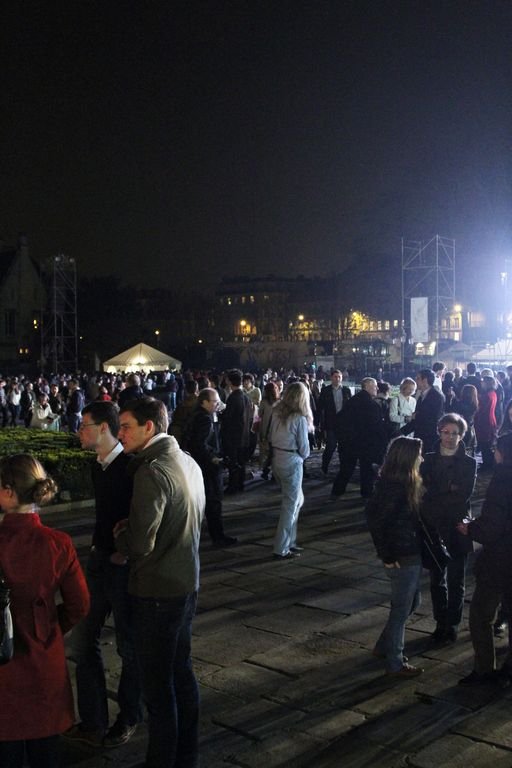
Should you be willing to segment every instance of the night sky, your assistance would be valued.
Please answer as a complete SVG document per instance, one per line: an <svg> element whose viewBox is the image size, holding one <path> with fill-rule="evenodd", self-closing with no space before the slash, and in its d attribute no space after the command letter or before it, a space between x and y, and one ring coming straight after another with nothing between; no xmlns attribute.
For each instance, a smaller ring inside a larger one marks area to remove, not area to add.
<svg viewBox="0 0 512 768"><path fill-rule="evenodd" d="M469 281L483 262L512 254L512 5L511 1L419 2L293 0L213 2L72 1L10 3L2 13L1 238L11 243L21 231L28 235L32 254L38 259L61 251L77 259L80 274L117 274L125 281L150 286L212 288L223 274L327 274L363 256L400 262L400 238L428 239L437 233L457 240L458 281Z"/></svg>

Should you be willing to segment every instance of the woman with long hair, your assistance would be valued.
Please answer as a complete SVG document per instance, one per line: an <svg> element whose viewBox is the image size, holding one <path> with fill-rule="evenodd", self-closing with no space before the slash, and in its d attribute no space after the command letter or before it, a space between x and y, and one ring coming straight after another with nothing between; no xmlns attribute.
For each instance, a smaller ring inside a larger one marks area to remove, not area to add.
<svg viewBox="0 0 512 768"><path fill-rule="evenodd" d="M0 565L11 593L11 608L14 626L14 655L12 660L0 668L0 689L3 703L0 709L0 765L10 768L23 768L25 755L31 768L55 768L58 764L58 735L71 727L74 721L73 696L66 663L63 637L89 610L89 598L87 588L72 542L67 534L43 526L38 513L39 506L51 501L56 491L55 483L46 474L41 464L30 454L19 454L0 459L0 506L4 516L0 529ZM55 599L58 591L63 601L57 607Z"/></svg>
<svg viewBox="0 0 512 768"><path fill-rule="evenodd" d="M379 557L383 562L391 583L391 606L388 620L377 641L373 654L385 660L387 674L396 677L410 678L420 675L424 670L408 664L403 654L404 646L405 625L408 617L420 604L420 582L422 570L419 517L420 505L424 490L420 473L422 441L416 438L401 436L390 442L373 494L366 507L366 515L369 529Z"/></svg>
<svg viewBox="0 0 512 768"><path fill-rule="evenodd" d="M269 447L269 433L274 405L279 401L279 392L277 384L273 381L269 381L264 385L263 396L259 408L259 424L258 429L259 451L259 461L262 472L263 479L268 480L271 462Z"/></svg>
<svg viewBox="0 0 512 768"><path fill-rule="evenodd" d="M281 487L282 500L279 522L274 541L274 557L281 559L288 559L298 556L301 550L297 545L297 525L299 512L304 502L304 496L302 491L303 463L310 453L308 432L313 429L313 419L309 401L309 392L303 383L295 382L287 386L281 401L277 403L273 409L269 438L273 453L272 472Z"/></svg>

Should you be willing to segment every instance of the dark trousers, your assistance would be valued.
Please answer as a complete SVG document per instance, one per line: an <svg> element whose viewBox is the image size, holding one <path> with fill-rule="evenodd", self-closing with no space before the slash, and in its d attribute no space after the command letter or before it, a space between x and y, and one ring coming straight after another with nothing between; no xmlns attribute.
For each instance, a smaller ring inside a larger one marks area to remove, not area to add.
<svg viewBox="0 0 512 768"><path fill-rule="evenodd" d="M199 693L191 662L191 628L197 600L197 593L191 593L180 597L169 599L133 598L135 641L137 655L142 677L143 696L147 707L149 740L146 758L146 768L198 768L199 762L198 734L199 712Z"/></svg>
<svg viewBox="0 0 512 768"><path fill-rule="evenodd" d="M228 484L227 488L230 493L235 493L244 490L245 472L245 466L247 459L247 448L243 447L233 449L229 452L227 457L228 461Z"/></svg>
<svg viewBox="0 0 512 768"><path fill-rule="evenodd" d="M336 450L338 451L339 463L341 468L341 447L338 442L336 431L333 429L325 429L326 438L326 442L324 451L322 455L322 470L325 474L328 471L329 465L333 455Z"/></svg>
<svg viewBox="0 0 512 768"><path fill-rule="evenodd" d="M474 668L478 674L484 674L491 673L496 667L496 660L494 630L494 623L498 614L499 605L502 601L506 605L512 605L512 590L509 578L507 574L507 584L499 584L486 574L477 574L475 589L471 602L469 621L471 637L475 655ZM503 668L507 670L508 674L512 676L512 639L509 627L509 648L508 653L503 663Z"/></svg>
<svg viewBox="0 0 512 768"><path fill-rule="evenodd" d="M0 742L0 764L1 768L23 768L26 753L28 764L31 768L56 768L60 765L58 745L60 736L56 735L50 737L32 740Z"/></svg>
<svg viewBox="0 0 512 768"><path fill-rule="evenodd" d="M223 480L223 470L213 465L206 468L202 468L206 499L205 514L208 531L212 541L221 540L224 536L222 516Z"/></svg>
<svg viewBox="0 0 512 768"><path fill-rule="evenodd" d="M343 450L340 462L340 469L335 478L332 489L332 494L336 496L344 495L346 487L352 476L359 460L360 476L360 489L362 498L369 498L373 491L375 476L371 459Z"/></svg>
<svg viewBox="0 0 512 768"><path fill-rule="evenodd" d="M15 405L9 402L8 406L10 417L10 426L16 426L20 416L20 409L21 411L20 405Z"/></svg>
<svg viewBox="0 0 512 768"><path fill-rule="evenodd" d="M76 670L78 709L81 720L86 727L106 730L108 726L108 712L105 673L101 649L101 633L107 618L111 612L114 618L117 651L122 661L118 690L119 721L129 726L142 721L142 699L140 682L134 646L131 610L131 601L128 595L128 565L116 565L110 562L110 555L93 549L87 562L86 575L91 601L89 614L74 628L72 637L73 655L76 662Z"/></svg>
<svg viewBox="0 0 512 768"><path fill-rule="evenodd" d="M465 574L467 558L467 554L460 554L453 557L443 571L435 570L430 570L430 586L434 618L438 626L447 629L457 629L462 620L465 589Z"/></svg>

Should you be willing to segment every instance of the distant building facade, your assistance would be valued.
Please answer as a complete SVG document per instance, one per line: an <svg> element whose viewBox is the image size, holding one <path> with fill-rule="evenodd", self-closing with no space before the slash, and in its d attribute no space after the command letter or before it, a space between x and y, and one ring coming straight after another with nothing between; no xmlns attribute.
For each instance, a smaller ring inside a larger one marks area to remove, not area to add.
<svg viewBox="0 0 512 768"><path fill-rule="evenodd" d="M21 236L15 246L0 244L0 364L3 368L2 372L9 370L14 372L28 365L33 366L37 364L40 354L41 343L40 339L41 307L45 305L46 299L38 265L30 256L26 237Z"/></svg>

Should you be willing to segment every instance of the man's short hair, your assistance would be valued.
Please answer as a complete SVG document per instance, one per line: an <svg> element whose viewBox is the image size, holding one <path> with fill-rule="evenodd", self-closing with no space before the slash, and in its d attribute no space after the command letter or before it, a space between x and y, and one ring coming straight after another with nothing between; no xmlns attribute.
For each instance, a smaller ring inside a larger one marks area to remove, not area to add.
<svg viewBox="0 0 512 768"><path fill-rule="evenodd" d="M369 383L376 384L377 384L376 380L372 377L364 377L361 381L361 385L362 389L366 390L366 388Z"/></svg>
<svg viewBox="0 0 512 768"><path fill-rule="evenodd" d="M432 370L436 373L445 369L445 365L442 361L438 361L433 363Z"/></svg>
<svg viewBox="0 0 512 768"><path fill-rule="evenodd" d="M236 387L240 387L242 383L242 372L238 369L233 369L227 372L227 376L228 380L232 385Z"/></svg>
<svg viewBox="0 0 512 768"><path fill-rule="evenodd" d="M166 408L163 402L151 397L145 396L138 399L130 400L123 405L120 411L121 414L127 412L131 414L139 426L143 426L148 421L153 422L155 429L155 434L166 433L168 428L168 417Z"/></svg>
<svg viewBox="0 0 512 768"><path fill-rule="evenodd" d="M466 367L467 369L467 373L470 375L474 375L476 372L477 368L475 363L471 362L469 362Z"/></svg>
<svg viewBox="0 0 512 768"><path fill-rule="evenodd" d="M253 385L255 380L253 374L249 372L250 373L244 373L243 376L243 381L250 381Z"/></svg>
<svg viewBox="0 0 512 768"><path fill-rule="evenodd" d="M214 396L218 394L216 389L209 387L200 390L198 396L197 405L200 406L204 402L212 400L212 396Z"/></svg>
<svg viewBox="0 0 512 768"><path fill-rule="evenodd" d="M82 412L82 416L89 414L94 424L107 423L109 430L113 437L117 437L119 429L119 416L117 407L112 402L106 401L94 401L85 406Z"/></svg>
<svg viewBox="0 0 512 768"><path fill-rule="evenodd" d="M342 372L338 369L335 369L331 371L331 377L336 374L340 374L338 375L342 376Z"/></svg>
<svg viewBox="0 0 512 768"><path fill-rule="evenodd" d="M140 386L140 378L138 374L134 373L129 373L126 380L127 385L132 386Z"/></svg>
<svg viewBox="0 0 512 768"><path fill-rule="evenodd" d="M433 370L431 369L423 369L419 371L418 376L422 378L427 380L429 386L432 387L435 379L435 374Z"/></svg>

